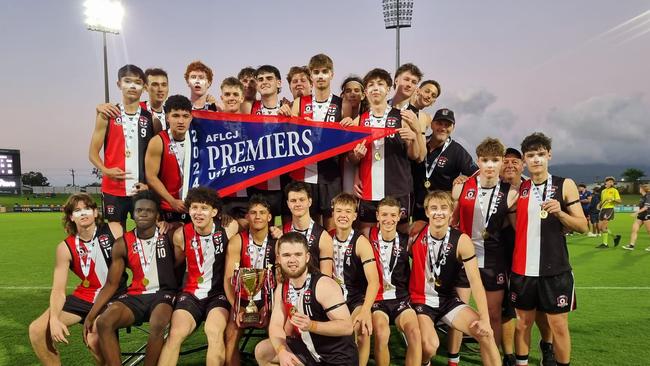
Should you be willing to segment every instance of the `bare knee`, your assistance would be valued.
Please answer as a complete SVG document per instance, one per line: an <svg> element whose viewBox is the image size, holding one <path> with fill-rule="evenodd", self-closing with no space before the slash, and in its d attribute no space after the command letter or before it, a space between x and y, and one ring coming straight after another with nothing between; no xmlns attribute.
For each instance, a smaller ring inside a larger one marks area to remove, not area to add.
<svg viewBox="0 0 650 366"><path fill-rule="evenodd" d="M257 344L255 348L255 357L257 362L261 364L265 364L272 361L275 356L275 352L272 348L269 340L265 340Z"/></svg>
<svg viewBox="0 0 650 366"><path fill-rule="evenodd" d="M387 345L389 341L390 335L390 328L387 326L379 326L374 329L375 342L379 345Z"/></svg>
<svg viewBox="0 0 650 366"><path fill-rule="evenodd" d="M41 319L36 319L30 324L28 329L30 341L34 343L41 341L45 338L46 329L45 328L43 322L39 321Z"/></svg>
<svg viewBox="0 0 650 366"><path fill-rule="evenodd" d="M96 319L95 325L98 334L102 334L111 333L115 331L115 327L113 322L106 316L101 316Z"/></svg>
<svg viewBox="0 0 650 366"><path fill-rule="evenodd" d="M405 335L409 343L421 342L421 334L418 326L416 325L414 326L409 326L405 327L404 332Z"/></svg>
<svg viewBox="0 0 650 366"><path fill-rule="evenodd" d="M436 337L422 337L422 347L423 355L425 355L425 358L429 358L433 357L436 353L439 346L439 339Z"/></svg>

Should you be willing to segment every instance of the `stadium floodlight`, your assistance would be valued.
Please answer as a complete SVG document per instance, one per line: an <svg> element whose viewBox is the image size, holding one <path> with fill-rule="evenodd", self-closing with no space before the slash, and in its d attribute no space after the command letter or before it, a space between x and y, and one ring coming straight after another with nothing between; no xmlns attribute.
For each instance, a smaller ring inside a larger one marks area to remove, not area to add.
<svg viewBox="0 0 650 366"><path fill-rule="evenodd" d="M124 14L124 9L121 3L115 0L86 0L84 3L86 20L85 21L88 30L101 32L103 40L104 72L105 102L109 103L108 73L107 56L106 33L119 34L121 27Z"/></svg>
<svg viewBox="0 0 650 366"><path fill-rule="evenodd" d="M400 67L400 28L410 28L412 19L414 0L382 0L382 4L385 26L386 29L396 29L396 68Z"/></svg>

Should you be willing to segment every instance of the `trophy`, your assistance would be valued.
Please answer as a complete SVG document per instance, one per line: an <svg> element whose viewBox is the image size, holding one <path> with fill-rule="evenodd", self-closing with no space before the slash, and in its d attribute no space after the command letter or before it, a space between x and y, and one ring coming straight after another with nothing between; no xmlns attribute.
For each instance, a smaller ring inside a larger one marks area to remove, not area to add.
<svg viewBox="0 0 650 366"><path fill-rule="evenodd" d="M267 269L241 268L236 265L234 279L236 298L236 311L233 312L233 317L239 316L242 301L248 300L248 304L244 309L243 313L240 320L240 326L243 328L264 328L268 323L270 312L269 303L269 295L272 296L273 287L272 280L272 268L271 264ZM262 307L260 310L253 299L262 291Z"/></svg>

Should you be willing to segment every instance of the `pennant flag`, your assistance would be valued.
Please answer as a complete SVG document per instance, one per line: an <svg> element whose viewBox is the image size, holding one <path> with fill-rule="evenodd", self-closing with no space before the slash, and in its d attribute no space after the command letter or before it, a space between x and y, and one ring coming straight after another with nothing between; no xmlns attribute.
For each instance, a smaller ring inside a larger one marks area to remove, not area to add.
<svg viewBox="0 0 650 366"><path fill-rule="evenodd" d="M364 139L368 145L371 141L396 133L394 128L344 127L337 123L315 122L293 117L244 115L204 111L192 111L193 119L189 133L191 144L191 151L186 154L190 162L185 164L184 185L184 197L188 187L205 186L216 189L222 197L237 191L299 168L352 150Z"/></svg>

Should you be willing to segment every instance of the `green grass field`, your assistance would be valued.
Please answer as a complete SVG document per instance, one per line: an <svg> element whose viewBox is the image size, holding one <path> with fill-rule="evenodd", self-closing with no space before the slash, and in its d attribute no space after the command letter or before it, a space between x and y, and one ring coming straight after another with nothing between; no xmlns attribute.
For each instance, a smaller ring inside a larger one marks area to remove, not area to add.
<svg viewBox="0 0 650 366"><path fill-rule="evenodd" d="M650 323L650 254L642 249L650 245L650 237L643 231L639 238L637 251L629 252L620 248L603 250L593 249L600 239L577 235L569 238L569 249L576 279L578 310L570 315L573 348L572 365L603 365L617 362L627 365L649 365L650 351L647 347L647 330ZM63 238L59 213L21 213L17 214L0 214L0 267L2 271L0 278L0 350L0 365L31 365L37 363L29 345L27 330L29 323L44 311L48 304L55 245ZM89 365L93 363L81 341L81 326L72 326L70 344L60 348L64 365ZM632 218L629 214L618 214L611 227L612 231L623 234L622 245L627 244ZM135 332L129 335L121 334L122 350L134 349L144 342L145 336ZM394 364L401 365L404 352L402 340L395 335L391 343ZM180 365L204 365L204 351L180 358ZM461 356L464 364L481 364L477 354L464 350ZM187 347L201 345L205 339L200 329L187 342ZM539 362L539 350L536 345L530 352L531 365ZM446 357L437 356L434 365L446 365ZM539 339L536 333L532 342L537 345ZM78 282L70 280L70 288ZM441 346L440 354L445 354Z"/></svg>

